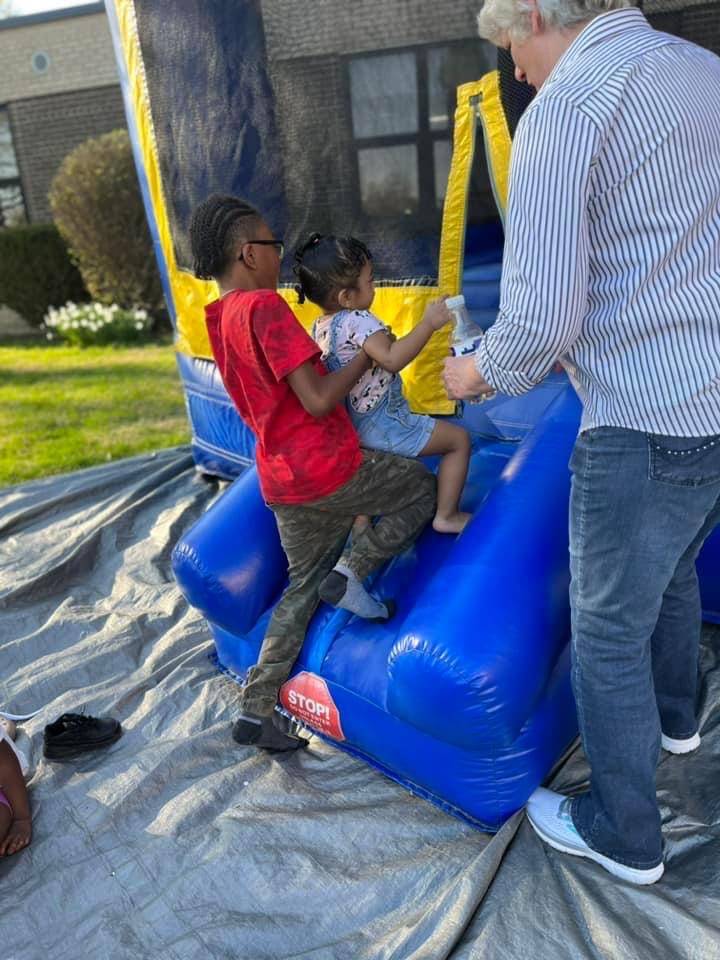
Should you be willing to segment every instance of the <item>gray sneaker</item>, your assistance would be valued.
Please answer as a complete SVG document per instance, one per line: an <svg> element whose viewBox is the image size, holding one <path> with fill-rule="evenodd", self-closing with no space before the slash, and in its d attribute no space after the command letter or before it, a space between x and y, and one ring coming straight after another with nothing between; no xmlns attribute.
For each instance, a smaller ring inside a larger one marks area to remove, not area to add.
<svg viewBox="0 0 720 960"><path fill-rule="evenodd" d="M613 875L634 884L645 885L654 883L662 877L664 870L663 862L649 869L631 868L599 853L591 848L579 834L573 822L570 810L570 798L544 788L537 788L528 800L526 811L530 824L541 839L556 850L568 854L593 860Z"/></svg>

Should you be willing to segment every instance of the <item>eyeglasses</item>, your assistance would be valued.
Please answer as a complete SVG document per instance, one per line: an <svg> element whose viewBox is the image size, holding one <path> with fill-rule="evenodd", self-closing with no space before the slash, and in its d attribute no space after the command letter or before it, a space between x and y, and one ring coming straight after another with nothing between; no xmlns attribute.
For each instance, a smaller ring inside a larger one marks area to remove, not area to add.
<svg viewBox="0 0 720 960"><path fill-rule="evenodd" d="M276 248L279 258L282 259L284 255L285 249L284 242L281 240L272 239L274 240L248 240L243 243L243 246L249 244L272 246ZM243 261L242 252L238 258L239 261Z"/></svg>

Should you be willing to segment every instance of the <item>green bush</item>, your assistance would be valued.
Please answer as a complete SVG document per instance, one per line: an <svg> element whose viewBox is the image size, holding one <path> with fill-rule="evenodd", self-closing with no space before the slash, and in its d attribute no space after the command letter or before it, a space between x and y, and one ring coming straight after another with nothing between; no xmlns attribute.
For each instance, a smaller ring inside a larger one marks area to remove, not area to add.
<svg viewBox="0 0 720 960"><path fill-rule="evenodd" d="M82 143L65 158L51 186L49 197L54 219L78 265L88 290L94 298L102 303L141 307L155 314L162 309L162 290L138 183L128 133L122 129Z"/></svg>
<svg viewBox="0 0 720 960"><path fill-rule="evenodd" d="M53 224L12 226L0 229L0 303L10 307L31 324L39 327L49 307L70 300L85 300L88 296L79 272L71 261L66 245Z"/></svg>
<svg viewBox="0 0 720 960"><path fill-rule="evenodd" d="M153 321L144 308L124 309L115 304L109 305L94 302L81 304L68 302L64 307L49 310L45 318L46 335L49 340L60 339L77 346L106 345L114 343L128 344L146 341L150 335Z"/></svg>

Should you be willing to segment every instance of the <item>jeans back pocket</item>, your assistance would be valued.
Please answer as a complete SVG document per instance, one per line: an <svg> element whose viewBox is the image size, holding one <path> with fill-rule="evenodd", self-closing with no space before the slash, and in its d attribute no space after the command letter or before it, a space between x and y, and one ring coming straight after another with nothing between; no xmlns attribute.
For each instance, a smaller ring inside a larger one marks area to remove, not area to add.
<svg viewBox="0 0 720 960"><path fill-rule="evenodd" d="M684 486L698 487L720 482L720 435L704 437L679 437L648 434L649 462L649 477L660 482Z"/></svg>

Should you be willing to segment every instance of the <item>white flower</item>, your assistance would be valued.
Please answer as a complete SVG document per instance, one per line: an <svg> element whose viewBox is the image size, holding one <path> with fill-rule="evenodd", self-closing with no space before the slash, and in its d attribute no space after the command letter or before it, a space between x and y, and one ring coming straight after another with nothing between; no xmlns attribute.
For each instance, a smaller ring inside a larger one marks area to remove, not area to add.
<svg viewBox="0 0 720 960"><path fill-rule="evenodd" d="M135 323L135 329L141 332L144 328L144 324L142 322L139 322Z"/></svg>

